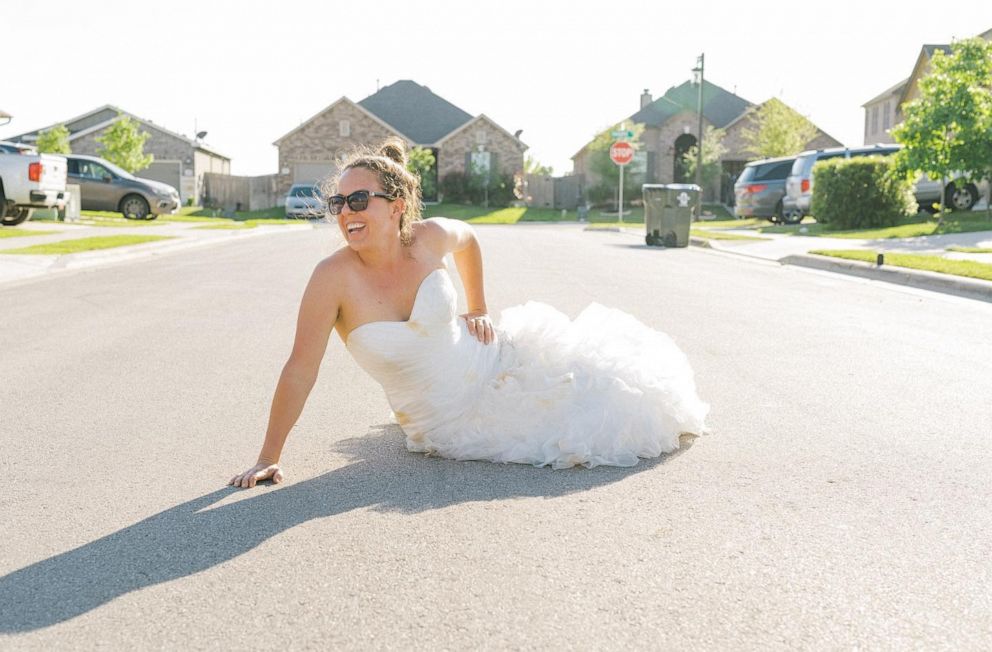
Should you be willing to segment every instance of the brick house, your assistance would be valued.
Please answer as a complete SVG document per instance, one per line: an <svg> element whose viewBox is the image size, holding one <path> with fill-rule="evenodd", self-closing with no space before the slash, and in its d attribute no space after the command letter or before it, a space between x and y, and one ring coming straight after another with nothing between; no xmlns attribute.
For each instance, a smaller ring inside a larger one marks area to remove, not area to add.
<svg viewBox="0 0 992 652"><path fill-rule="evenodd" d="M342 153L359 144L373 145L391 137L400 137L409 147L418 146L431 150L435 157L434 181L451 172L469 172L474 164L506 175L522 173L524 152L528 148L519 138L520 131L512 134L483 114L474 117L421 85L409 80L399 80L356 103L346 97L341 98L274 142L279 151L278 189L284 194L293 183L314 183L329 177L336 169L335 161ZM424 197L425 201L435 201L437 197Z"/></svg>
<svg viewBox="0 0 992 652"><path fill-rule="evenodd" d="M952 46L948 44L924 44L918 54L910 76L884 91L863 104L864 112L864 144L869 145L877 143L891 144L895 142L890 133L892 129L903 121L903 105L919 97L919 80L930 72L932 59L937 50L949 55ZM992 28L977 36L992 42Z"/></svg>
<svg viewBox="0 0 992 652"><path fill-rule="evenodd" d="M97 155L101 145L97 140L110 126L125 116L138 123L140 131L150 135L144 145L144 152L154 154L154 162L147 168L136 173L140 177L160 181L177 188L184 203L190 198L197 204L201 197L204 172L230 173L230 159L199 141L171 131L150 121L108 104L66 121L40 129L25 133L9 139L15 142L35 143L39 133L63 123L70 133L69 140L73 154Z"/></svg>
<svg viewBox="0 0 992 652"><path fill-rule="evenodd" d="M624 120L628 125L639 123L645 126L634 161L628 169L639 176L642 183L675 183L692 182L683 163L684 154L696 144L699 120L698 107L698 87L695 82L688 81L678 86L669 88L663 96L655 100L646 88L640 98L640 109ZM747 162L757 157L744 144L743 133L753 127L754 112L760 107L708 81L704 81L703 94L703 121L704 129L707 125L724 130L723 145L727 150L721 159L724 180L704 189L706 201L718 200L727 203L732 203L732 183ZM580 177L582 186L586 189L596 186L601 180L589 169L589 142L572 157L574 174ZM840 142L818 129L818 135L807 144L806 149L839 146ZM780 102L776 97L767 102Z"/></svg>

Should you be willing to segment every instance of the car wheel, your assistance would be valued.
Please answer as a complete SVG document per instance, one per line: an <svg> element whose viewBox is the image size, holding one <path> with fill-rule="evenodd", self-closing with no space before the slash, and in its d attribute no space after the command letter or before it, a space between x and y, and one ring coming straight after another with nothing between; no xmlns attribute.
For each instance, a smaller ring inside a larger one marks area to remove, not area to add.
<svg viewBox="0 0 992 652"><path fill-rule="evenodd" d="M28 208L20 208L8 213L2 218L2 224L6 226L16 226L28 220L31 216L32 210Z"/></svg>
<svg viewBox="0 0 992 652"><path fill-rule="evenodd" d="M784 221L785 217L783 210L783 204L780 200L775 207L772 216L768 219L774 223L779 222L780 223Z"/></svg>
<svg viewBox="0 0 992 652"><path fill-rule="evenodd" d="M653 234L647 234L645 238L645 241L648 246L656 246L657 242Z"/></svg>
<svg viewBox="0 0 992 652"><path fill-rule="evenodd" d="M132 194L124 197L120 204L119 210L126 219L146 219L150 213L150 208L148 203L144 198L139 195Z"/></svg>
<svg viewBox="0 0 992 652"><path fill-rule="evenodd" d="M947 185L945 196L945 204L955 210L960 210L965 211L970 210L974 206L978 199L978 194L977 189L973 184L961 185L956 186L954 183Z"/></svg>

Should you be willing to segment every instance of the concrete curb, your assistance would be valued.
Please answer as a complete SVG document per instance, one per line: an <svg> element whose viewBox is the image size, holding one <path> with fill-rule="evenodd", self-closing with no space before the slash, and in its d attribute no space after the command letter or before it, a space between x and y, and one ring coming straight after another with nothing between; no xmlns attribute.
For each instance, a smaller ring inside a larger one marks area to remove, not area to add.
<svg viewBox="0 0 992 652"><path fill-rule="evenodd" d="M992 302L992 282L920 270L890 266L879 266L868 263L811 254L797 254L784 257L778 261L784 265L792 265L851 275L969 298Z"/></svg>

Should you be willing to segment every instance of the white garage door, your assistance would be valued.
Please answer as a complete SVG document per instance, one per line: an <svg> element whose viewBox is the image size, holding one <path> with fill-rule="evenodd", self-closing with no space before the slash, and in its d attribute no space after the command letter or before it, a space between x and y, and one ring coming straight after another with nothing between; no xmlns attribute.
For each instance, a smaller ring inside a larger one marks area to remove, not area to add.
<svg viewBox="0 0 992 652"><path fill-rule="evenodd" d="M139 171L134 175L142 178L149 179L165 183L179 190L181 185L180 181L181 177L181 163L178 161L155 161L147 168Z"/></svg>
<svg viewBox="0 0 992 652"><path fill-rule="evenodd" d="M321 182L330 176L334 170L334 166L332 162L309 162L305 163L295 163L293 169L293 184L306 183L312 183Z"/></svg>

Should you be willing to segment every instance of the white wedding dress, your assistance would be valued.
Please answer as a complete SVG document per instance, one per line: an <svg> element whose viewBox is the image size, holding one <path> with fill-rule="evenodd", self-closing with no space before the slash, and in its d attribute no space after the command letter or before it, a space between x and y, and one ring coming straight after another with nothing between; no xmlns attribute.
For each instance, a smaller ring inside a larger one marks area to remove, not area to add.
<svg viewBox="0 0 992 652"><path fill-rule="evenodd" d="M503 311L496 327L497 341L487 346L469 334L464 320L457 315L457 292L446 269L435 269L420 284L409 321L380 321L363 324L351 332L345 345L359 364L383 387L410 450L461 460L486 460L562 468L577 465L634 466L640 457L653 457L678 449L680 432L702 434L708 406L698 398L689 361L670 338L621 311L591 304L573 321L547 304L532 302Z"/></svg>

